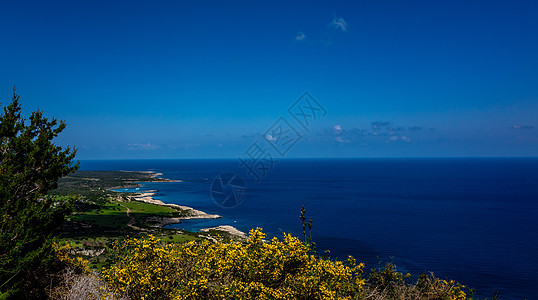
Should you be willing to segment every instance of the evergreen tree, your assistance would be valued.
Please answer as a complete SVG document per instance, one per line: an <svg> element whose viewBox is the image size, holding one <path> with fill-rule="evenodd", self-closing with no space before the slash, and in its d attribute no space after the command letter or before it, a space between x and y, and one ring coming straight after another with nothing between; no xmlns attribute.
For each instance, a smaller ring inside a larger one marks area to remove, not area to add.
<svg viewBox="0 0 538 300"><path fill-rule="evenodd" d="M35 110L27 120L21 116L20 98L13 87L13 101L0 112L0 298L21 297L28 298L28 284L37 272L49 263L51 256L51 234L61 223L69 210L69 202L58 203L54 198L46 196L47 192L56 188L58 179L78 169L79 163L74 163L76 151L74 148L58 146L51 141L66 127L65 123L54 118L50 120L44 117L42 111Z"/></svg>

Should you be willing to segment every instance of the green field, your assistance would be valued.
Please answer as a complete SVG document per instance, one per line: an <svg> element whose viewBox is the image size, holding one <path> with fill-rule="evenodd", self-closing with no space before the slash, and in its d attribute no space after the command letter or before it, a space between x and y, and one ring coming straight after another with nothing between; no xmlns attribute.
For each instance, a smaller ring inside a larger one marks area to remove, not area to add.
<svg viewBox="0 0 538 300"><path fill-rule="evenodd" d="M138 201L128 201L108 200L107 202L99 206L98 208L82 212L78 212L72 216L72 221L83 222L89 222L99 227L116 228L127 227L132 217L134 220L133 225L139 226L148 225L146 219L153 217L178 217L187 215L185 211L183 211L169 207L146 203ZM127 214L127 209L129 209L129 217Z"/></svg>
<svg viewBox="0 0 538 300"><path fill-rule="evenodd" d="M79 212L73 215L72 218L73 221L84 222L89 222L94 225L113 228L126 227L130 220L130 219L127 215L127 209L117 204L116 204L110 202L100 206L100 208L85 212Z"/></svg>

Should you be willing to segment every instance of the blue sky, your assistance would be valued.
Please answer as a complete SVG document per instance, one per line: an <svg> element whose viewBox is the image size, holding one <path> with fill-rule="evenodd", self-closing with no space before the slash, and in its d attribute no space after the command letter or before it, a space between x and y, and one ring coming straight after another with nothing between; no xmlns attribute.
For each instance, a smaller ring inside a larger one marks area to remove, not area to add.
<svg viewBox="0 0 538 300"><path fill-rule="evenodd" d="M16 84L26 114L37 107L69 124L58 140L60 144L77 146L79 159L152 158L237 158L256 141L272 150L265 133L282 116L303 136L284 156L291 157L520 156L537 156L538 149L538 1L195 1L3 1L0 5L0 100L4 105L11 99L11 87ZM328 113L311 121L306 131L286 111L305 92L311 94Z"/></svg>

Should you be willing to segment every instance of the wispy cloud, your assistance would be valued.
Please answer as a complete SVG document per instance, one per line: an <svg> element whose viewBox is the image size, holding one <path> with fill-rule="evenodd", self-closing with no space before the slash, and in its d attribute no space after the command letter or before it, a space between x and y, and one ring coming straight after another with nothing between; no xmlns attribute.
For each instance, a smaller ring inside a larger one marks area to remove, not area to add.
<svg viewBox="0 0 538 300"><path fill-rule="evenodd" d="M418 126L421 124L405 125L399 124L387 121L381 121L380 120L365 123L363 128L357 127L346 127L350 124L342 123L338 123L322 128L316 135L317 141L322 142L343 145L357 146L380 145L392 145L388 147L403 147L408 144L421 144L431 138L437 138L433 132L435 129L425 126Z"/></svg>
<svg viewBox="0 0 538 300"><path fill-rule="evenodd" d="M399 126L387 121L375 121L370 122L371 128L364 128L366 129L356 128L346 129L344 125L338 124L332 126L324 129L322 133L318 134L321 136L329 137L331 141L339 143L347 143L364 145L383 142L397 144L419 142L427 132L428 127L412 126Z"/></svg>
<svg viewBox="0 0 538 300"><path fill-rule="evenodd" d="M295 39L298 41L302 41L306 39L306 35L302 32L300 32L296 35Z"/></svg>
<svg viewBox="0 0 538 300"><path fill-rule="evenodd" d="M523 125L515 124L511 126L510 129L533 129L535 128L531 125Z"/></svg>
<svg viewBox="0 0 538 300"><path fill-rule="evenodd" d="M187 149L196 148L200 147L201 145L198 143L184 143L186 144L179 145L179 148Z"/></svg>
<svg viewBox="0 0 538 300"><path fill-rule="evenodd" d="M401 141L405 142L409 142L412 140L406 136L402 135L401 136L395 135L394 135L390 137L388 141L393 142Z"/></svg>
<svg viewBox="0 0 538 300"><path fill-rule="evenodd" d="M335 139L336 142L341 143L350 143L350 140L348 139L346 139L340 136L337 136Z"/></svg>
<svg viewBox="0 0 538 300"><path fill-rule="evenodd" d="M151 150L161 149L162 147L158 145L156 145L149 143L135 143L131 144L128 144L128 150L135 151L140 150L144 151Z"/></svg>
<svg viewBox="0 0 538 300"><path fill-rule="evenodd" d="M341 17L337 18L335 17L330 24L333 27L337 29L339 29L346 33L348 26L348 25L346 21Z"/></svg>

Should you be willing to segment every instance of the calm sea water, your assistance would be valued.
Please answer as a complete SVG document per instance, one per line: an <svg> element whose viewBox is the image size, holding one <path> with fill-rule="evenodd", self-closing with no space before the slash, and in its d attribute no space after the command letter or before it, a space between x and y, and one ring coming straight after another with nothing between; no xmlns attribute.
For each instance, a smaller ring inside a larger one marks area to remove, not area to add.
<svg viewBox="0 0 538 300"><path fill-rule="evenodd" d="M254 227L262 227L269 236L281 236L283 232L303 235L299 214L301 206L305 204L307 216L313 219L312 235L320 250L329 250L332 257L344 258L352 255L372 268L392 258L399 270L416 274L431 270L436 276L451 278L476 289L478 295L491 297L495 290L499 290L502 298L538 298L538 158L447 158L439 159L419 158L414 159L289 159L279 161L261 182L257 183L239 165L238 160L128 160L82 161L81 170L150 170L164 173L163 178L182 179L182 183L146 183L140 189L158 189L156 198L168 203L187 205L207 212L220 214L224 218L215 220L192 220L173 226L190 230L220 225L232 225L245 232ZM214 178L221 172L235 172L245 180L247 190L243 201L235 208L221 208L210 198L210 187Z"/></svg>

